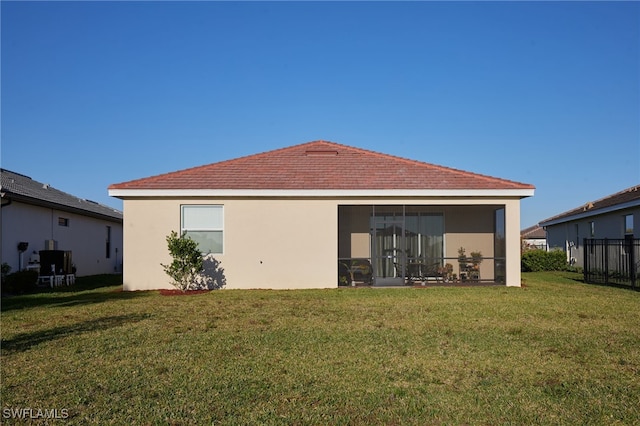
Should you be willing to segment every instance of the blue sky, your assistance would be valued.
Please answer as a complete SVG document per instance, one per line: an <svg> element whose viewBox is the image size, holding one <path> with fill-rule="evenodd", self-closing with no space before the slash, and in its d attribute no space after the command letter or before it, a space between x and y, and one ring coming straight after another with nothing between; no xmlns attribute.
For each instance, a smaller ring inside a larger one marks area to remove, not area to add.
<svg viewBox="0 0 640 426"><path fill-rule="evenodd" d="M320 139L536 185L536 195L522 201L522 228L582 204L640 183L640 2L15 2L1 1L1 166L78 196L122 209L122 201L107 196L107 185Z"/></svg>

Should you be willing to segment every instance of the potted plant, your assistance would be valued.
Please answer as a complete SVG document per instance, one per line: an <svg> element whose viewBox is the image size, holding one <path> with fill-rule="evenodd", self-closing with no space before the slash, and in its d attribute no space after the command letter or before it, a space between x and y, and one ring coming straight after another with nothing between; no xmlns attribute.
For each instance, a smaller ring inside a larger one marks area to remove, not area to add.
<svg viewBox="0 0 640 426"><path fill-rule="evenodd" d="M468 269L468 263L466 255L466 251L464 247L460 247L458 250L458 260L459 264L460 280L465 282L468 277L467 271Z"/></svg>
<svg viewBox="0 0 640 426"><path fill-rule="evenodd" d="M480 264L483 260L482 253L479 251L475 251L470 253L471 255L471 261L472 265L471 278L474 280L479 280L480 276Z"/></svg>
<svg viewBox="0 0 640 426"><path fill-rule="evenodd" d="M453 265L450 263L446 263L444 266L439 268L439 272L442 277L444 282L448 282L453 280L453 275L454 277L453 270Z"/></svg>
<svg viewBox="0 0 640 426"><path fill-rule="evenodd" d="M472 265L473 263L475 269L477 269L479 268L479 264L483 261L483 257L481 252L479 251L475 252L472 252L470 253L471 257Z"/></svg>

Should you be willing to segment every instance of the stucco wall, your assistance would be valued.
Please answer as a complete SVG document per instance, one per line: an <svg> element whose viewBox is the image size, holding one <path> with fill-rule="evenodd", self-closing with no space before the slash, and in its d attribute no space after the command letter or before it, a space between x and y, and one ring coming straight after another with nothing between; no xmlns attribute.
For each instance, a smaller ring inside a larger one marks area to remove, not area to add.
<svg viewBox="0 0 640 426"><path fill-rule="evenodd" d="M2 262L7 262L15 273L19 267L19 253L17 249L18 242L29 242L28 250L23 254L23 266L26 266L33 251L38 252L45 249L45 240L56 240L58 250L72 251L72 261L76 266L78 276L112 273L121 271L123 248L122 224L49 208L41 207L14 201L9 205L2 208ZM111 226L111 258L106 257L106 226ZM58 224L58 217L69 219L69 226L65 227Z"/></svg>
<svg viewBox="0 0 640 426"><path fill-rule="evenodd" d="M492 213L496 206L505 206L508 232L507 245L507 285L520 286L519 199L504 199L468 198L456 200L442 198L422 199L390 199L364 198L339 200L318 198L299 199L283 198L234 198L226 199L204 198L140 198L124 200L124 240L126 251L124 270L124 289L129 290L171 288L170 280L159 264L171 261L167 250L166 237L172 230L180 231L180 204L224 204L224 253L215 256L224 270L227 289L242 288L328 288L337 286L338 232L338 205L413 205L424 204L448 206L463 213L465 205L486 205L486 213L473 218L464 218L465 224L451 230L452 237L480 226L479 221L483 227L493 219ZM468 252L477 250L493 254L493 236L483 228L473 241L465 239ZM367 251L368 224L350 240L356 254ZM458 247L454 238L446 251L457 256Z"/></svg>
<svg viewBox="0 0 640 426"><path fill-rule="evenodd" d="M251 288L324 288L337 285L337 207L334 202L323 200L307 200L303 201L282 199L265 200L245 199L222 200L182 199L142 199L124 201L125 223L125 243L127 254L124 270L124 289L129 290L171 288L170 280L159 264L172 261L167 251L166 236L173 230L180 232L180 204L220 204L224 206L224 253L214 255L224 270L227 289Z"/></svg>
<svg viewBox="0 0 640 426"><path fill-rule="evenodd" d="M631 214L634 216L634 238L640 238L640 208L629 208L615 211L599 215L596 215L552 225L546 226L547 236L547 242L550 249L560 249L566 251L568 262L573 256L576 266L583 266L583 238L590 238L605 239L603 238L620 239L625 238L624 229L624 216ZM591 236L590 222L594 222L595 234Z"/></svg>

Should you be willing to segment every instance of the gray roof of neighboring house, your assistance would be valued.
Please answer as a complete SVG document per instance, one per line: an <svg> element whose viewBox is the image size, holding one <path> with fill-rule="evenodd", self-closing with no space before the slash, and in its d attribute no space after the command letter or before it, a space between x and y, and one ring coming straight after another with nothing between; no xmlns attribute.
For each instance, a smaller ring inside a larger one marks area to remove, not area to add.
<svg viewBox="0 0 640 426"><path fill-rule="evenodd" d="M626 189L598 200L589 202L581 206L576 208L552 217L540 222L540 226L548 226L597 215L632 207L640 206L640 184Z"/></svg>
<svg viewBox="0 0 640 426"><path fill-rule="evenodd" d="M122 222L123 216L122 212L114 208L92 201L80 198L56 189L49 185L34 180L27 176L4 169L0 169L0 191L2 194L2 206L7 205L13 200L29 204L47 207L117 222Z"/></svg>

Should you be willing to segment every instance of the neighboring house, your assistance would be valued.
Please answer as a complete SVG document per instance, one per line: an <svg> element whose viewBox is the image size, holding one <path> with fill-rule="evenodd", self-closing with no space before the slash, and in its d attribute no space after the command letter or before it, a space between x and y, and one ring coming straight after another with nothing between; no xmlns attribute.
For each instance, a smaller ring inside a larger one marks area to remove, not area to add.
<svg viewBox="0 0 640 426"><path fill-rule="evenodd" d="M458 273L458 249L463 246L468 254L481 251L480 278L511 286L520 286L520 200L535 193L532 185L472 173L324 141L316 141L249 156L146 178L110 185L109 195L123 199L125 232L124 290L170 288L170 280L159 264L170 262L166 240L171 231L187 234L199 242L201 250L212 255L221 264L228 288L271 288L276 289L337 287L339 266L357 260L372 264L373 285L402 285L412 266L422 265L426 268L451 263Z"/></svg>
<svg viewBox="0 0 640 426"><path fill-rule="evenodd" d="M28 268L38 269L29 262L35 260L41 250L57 250L70 252L70 261L75 267L78 276L122 272L122 212L86 199L79 198L17 173L0 169L2 203L0 218L2 234L1 239L1 262L9 264L12 272ZM23 252L18 249L21 242L29 244Z"/></svg>
<svg viewBox="0 0 640 426"><path fill-rule="evenodd" d="M546 231L538 224L521 231L522 245L522 250L536 249L547 250Z"/></svg>
<svg viewBox="0 0 640 426"><path fill-rule="evenodd" d="M563 249L567 254L567 261L577 266L583 266L583 243L585 238L610 239L640 238L640 184L598 200L590 202L571 210L545 220L540 223L546 230L549 249Z"/></svg>

